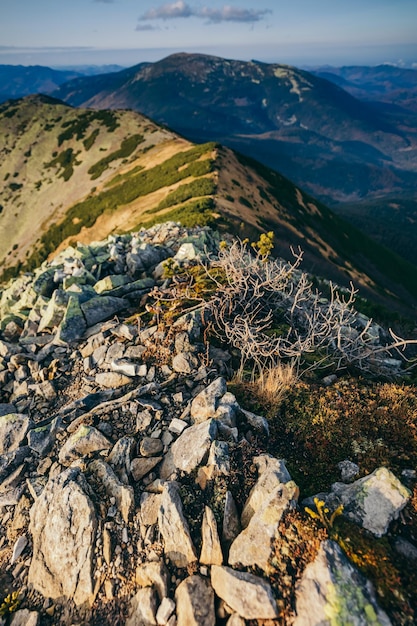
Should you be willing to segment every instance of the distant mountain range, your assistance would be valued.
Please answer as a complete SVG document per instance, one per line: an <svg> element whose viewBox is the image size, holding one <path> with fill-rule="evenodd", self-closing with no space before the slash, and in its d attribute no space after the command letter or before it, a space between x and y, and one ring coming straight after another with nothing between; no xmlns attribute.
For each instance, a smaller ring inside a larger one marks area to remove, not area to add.
<svg viewBox="0 0 417 626"><path fill-rule="evenodd" d="M394 308L410 310L417 302L417 268L405 262L368 238L278 173L217 143L196 145L133 111L79 110L47 96L31 96L0 106L0 135L3 139L0 154L0 256L3 279L22 270L30 270L56 251L77 241L86 243L103 238L114 232L126 232L166 220L182 221L185 225L208 224L255 239L262 232L273 230L276 236L276 251L287 258L291 256L290 246L304 249L304 268L345 285L352 281L361 289L361 293L387 303Z"/></svg>
<svg viewBox="0 0 417 626"><path fill-rule="evenodd" d="M355 97L363 100L383 102L393 105L392 112L400 107L417 113L417 71L385 64L374 67L348 66L338 68L329 66L312 70L312 73L336 84Z"/></svg>
<svg viewBox="0 0 417 626"><path fill-rule="evenodd" d="M82 73L72 70L55 70L48 67L38 66L28 66L0 65L0 103L13 98L20 98L30 94L42 93L46 94L55 90L62 84L76 77L82 76Z"/></svg>
<svg viewBox="0 0 417 626"><path fill-rule="evenodd" d="M305 71L282 65L235 61L198 54L175 54L156 63L142 64L117 73L73 80L61 86L53 95L73 105L100 108L129 108L143 113L194 141L217 140L246 154L281 172L317 197L332 203L361 200L387 194L411 194L417 188L417 116L408 111L401 118L389 116L370 103L360 101L332 82Z"/></svg>

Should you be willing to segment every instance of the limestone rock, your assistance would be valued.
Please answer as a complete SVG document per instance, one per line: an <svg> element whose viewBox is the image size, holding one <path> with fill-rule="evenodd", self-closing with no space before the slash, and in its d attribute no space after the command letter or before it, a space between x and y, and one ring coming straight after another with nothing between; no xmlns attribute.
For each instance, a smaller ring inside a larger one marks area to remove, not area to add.
<svg viewBox="0 0 417 626"><path fill-rule="evenodd" d="M63 465L69 466L73 461L93 452L110 449L112 445L105 436L92 426L80 425L76 432L72 434L61 449L59 455L59 462Z"/></svg>
<svg viewBox="0 0 417 626"><path fill-rule="evenodd" d="M276 491L282 483L290 482L291 478L283 460L279 460L267 454L262 454L252 460L258 468L259 477L257 482L251 491L244 507L241 518L242 527L246 527L249 523L251 518L255 513L265 502L270 494Z"/></svg>
<svg viewBox="0 0 417 626"><path fill-rule="evenodd" d="M199 424L197 424L185 429L178 439L173 443L163 462L160 473L161 478L168 478L174 471L179 470L189 473L193 471L196 467L203 463L209 451L212 442L215 438L217 434L217 426L215 420L209 420Z"/></svg>
<svg viewBox="0 0 417 626"><path fill-rule="evenodd" d="M193 575L183 580L177 588L175 594L177 609L177 626L215 626L216 622L214 607L214 593L208 581L197 575Z"/></svg>
<svg viewBox="0 0 417 626"><path fill-rule="evenodd" d="M25 438L28 431L32 426L32 422L28 416L20 413L11 413L11 414L0 416L0 455L17 450L22 442Z"/></svg>
<svg viewBox="0 0 417 626"><path fill-rule="evenodd" d="M290 508L298 497L298 487L291 481L285 484L281 484L269 496L263 504L251 518L247 527L242 531L231 545L229 555L229 565L241 564L245 566L257 566L266 572L270 570L269 561L271 554L271 543L278 533L278 527L284 512Z"/></svg>
<svg viewBox="0 0 417 626"><path fill-rule="evenodd" d="M46 597L53 598L64 596L73 599L77 605L91 602L93 589L92 566L97 521L93 504L86 494L87 486L85 479L78 468L70 468L48 482L43 492L35 502L30 512L30 530L33 541L33 555L29 571L28 582Z"/></svg>
<svg viewBox="0 0 417 626"><path fill-rule="evenodd" d="M131 461L136 443L134 439L126 436L118 440L107 457L107 461L121 481L122 482L127 485L129 484L129 478L131 471Z"/></svg>
<svg viewBox="0 0 417 626"><path fill-rule="evenodd" d="M163 444L159 439L150 437L144 437L141 442L139 448L141 456L148 457L152 457L158 455L163 449Z"/></svg>
<svg viewBox="0 0 417 626"><path fill-rule="evenodd" d="M152 561L139 565L136 570L136 583L142 587L149 587L154 586L160 599L161 600L168 595L169 577L168 570L162 561Z"/></svg>
<svg viewBox="0 0 417 626"><path fill-rule="evenodd" d="M224 378L220 377L213 381L210 385L198 394L193 400L191 404L191 418L194 423L199 423L215 416L220 400L227 390L226 382Z"/></svg>
<svg viewBox="0 0 417 626"><path fill-rule="evenodd" d="M40 614L36 611L31 611L27 609L20 609L14 613L10 622L10 626L37 626L40 622Z"/></svg>
<svg viewBox="0 0 417 626"><path fill-rule="evenodd" d="M125 623L125 626L156 626L157 596L155 590L149 587L139 590L132 599L130 603L130 608L129 615Z"/></svg>
<svg viewBox="0 0 417 626"><path fill-rule="evenodd" d="M89 464L89 468L102 483L109 497L114 497L116 501L116 505L121 514L124 521L128 523L134 508L134 495L132 487L127 486L120 482L110 466L105 462L99 459L98 459Z"/></svg>
<svg viewBox="0 0 417 626"><path fill-rule="evenodd" d="M199 362L195 355L191 353L187 352L182 352L175 355L172 361L172 366L174 371L183 374L189 374L198 367Z"/></svg>
<svg viewBox="0 0 417 626"><path fill-rule="evenodd" d="M171 616L174 612L176 607L175 603L172 599L165 597L162 601L159 607L156 615L156 619L158 626L165 626L168 622Z"/></svg>
<svg viewBox="0 0 417 626"><path fill-rule="evenodd" d="M94 297L82 304L81 308L88 326L92 326L97 323L105 320L122 310L128 305L127 301L121 298L118 298L111 296Z"/></svg>
<svg viewBox="0 0 417 626"><path fill-rule="evenodd" d="M158 515L161 502L162 495L144 492L141 496L140 503L140 522L146 526L150 526L156 524L158 520Z"/></svg>
<svg viewBox="0 0 417 626"><path fill-rule="evenodd" d="M200 558L200 563L208 565L221 565L223 562L223 557L216 521L212 510L206 505L202 523L202 548Z"/></svg>
<svg viewBox="0 0 417 626"><path fill-rule="evenodd" d="M232 495L230 491L227 491L225 501L225 505L223 519L223 529L222 538L227 547L234 541L241 531L241 526L236 505Z"/></svg>
<svg viewBox="0 0 417 626"><path fill-rule="evenodd" d="M382 467L376 470L370 475L360 479L349 485L338 483L332 484L331 502L334 498L337 503L343 504L343 514L356 523L373 533L376 537L380 537L386 533L391 522L398 517L399 513L406 505L410 497L410 491L386 468Z"/></svg>
<svg viewBox="0 0 417 626"><path fill-rule="evenodd" d="M296 589L296 617L293 626L323 626L329 624L349 624L353 626L370 626L376 624L383 626L390 626L391 622L387 616L377 605L373 588L347 559L336 542L327 540L321 543L319 552L315 560L307 566Z"/></svg>
<svg viewBox="0 0 417 626"><path fill-rule="evenodd" d="M64 317L59 327L57 338L64 343L71 343L81 338L87 327L87 324L84 316L79 304L78 299L74 296L70 296Z"/></svg>
<svg viewBox="0 0 417 626"><path fill-rule="evenodd" d="M213 565L211 569L211 580L213 588L218 597L222 599L237 613L243 618L250 620L263 619L273 619L278 617L278 611L271 587L266 581L255 575L234 570L228 567Z"/></svg>
<svg viewBox="0 0 417 626"><path fill-rule="evenodd" d="M131 472L133 478L136 482L140 480L150 472L164 457L160 456L158 457L149 457L151 458L140 457L133 459L131 463Z"/></svg>
<svg viewBox="0 0 417 626"><path fill-rule="evenodd" d="M96 383L101 387L108 388L118 388L128 384L132 382L131 377L125 375L120 373L114 372L99 372L95 378Z"/></svg>
<svg viewBox="0 0 417 626"><path fill-rule="evenodd" d="M159 528L165 544L165 554L176 567L185 567L197 560L195 549L190 534L188 524L184 516L182 504L176 484L170 482L166 485L162 494L161 504L158 517Z"/></svg>

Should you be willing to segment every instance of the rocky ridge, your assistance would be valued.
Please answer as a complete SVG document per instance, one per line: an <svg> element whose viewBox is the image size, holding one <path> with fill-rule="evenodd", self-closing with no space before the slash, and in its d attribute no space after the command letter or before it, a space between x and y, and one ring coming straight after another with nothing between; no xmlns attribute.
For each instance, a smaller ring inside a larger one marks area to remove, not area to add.
<svg viewBox="0 0 417 626"><path fill-rule="evenodd" d="M175 279L165 278L168 258L183 267L218 251L220 237L208 228L185 229L171 222L128 236L110 236L106 241L67 249L32 275L23 276L2 292L0 304L1 333L0 348L1 403L0 408L0 550L2 601L8 593L19 592L20 608L2 621L12 624L80 624L175 625L314 624L349 623L358 624L393 623L377 602L374 588L349 561L335 540L323 539L292 591L294 606L285 615L281 588L287 584L274 565L274 555L289 548L279 527L286 515L299 509L299 491L284 462L266 453L269 429L267 420L244 409L227 389L226 379L231 374L231 353L206 341L201 306L191 306L167 324L149 293L157 287L176 302ZM320 496L332 511L343 504L343 514L377 538L383 536L410 499L410 491L385 467L355 481L356 471L348 461L342 467L342 480ZM408 554L417 550L408 543Z"/></svg>

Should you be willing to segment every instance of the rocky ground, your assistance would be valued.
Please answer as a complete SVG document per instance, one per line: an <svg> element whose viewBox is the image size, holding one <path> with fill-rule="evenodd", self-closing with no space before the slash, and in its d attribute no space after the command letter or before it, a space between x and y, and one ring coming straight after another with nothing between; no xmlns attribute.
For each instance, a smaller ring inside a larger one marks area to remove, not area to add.
<svg viewBox="0 0 417 626"><path fill-rule="evenodd" d="M393 617L381 608L375 589L348 558L332 532L334 510L376 540L387 534L410 502L415 471L404 472L401 481L384 466L357 480L359 468L348 459L340 465L341 479L316 499L299 503L299 491L284 462L268 453L269 421L245 409L228 389L232 356L225 348L208 340L202 307L191 302L169 318L161 303L176 309L180 284L164 275L164 260L172 258L181 267L218 250L219 236L207 229L186 230L171 222L134 235L110 237L105 242L68 249L32 275L20 278L1 294L0 310L2 337L0 344L0 616L1 624L91 624L162 625L325 624L413 624L413 616ZM417 547L403 538L397 542L399 551L412 568L416 561ZM164 294L164 300L152 297L156 290Z"/></svg>

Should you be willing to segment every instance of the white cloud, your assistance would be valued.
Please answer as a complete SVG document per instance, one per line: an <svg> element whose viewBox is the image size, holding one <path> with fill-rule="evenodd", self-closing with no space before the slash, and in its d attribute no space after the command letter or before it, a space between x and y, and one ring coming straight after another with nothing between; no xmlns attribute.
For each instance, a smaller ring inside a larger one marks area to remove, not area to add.
<svg viewBox="0 0 417 626"><path fill-rule="evenodd" d="M272 12L267 9L246 9L225 5L221 8L215 9L205 6L198 8L194 8L182 0L178 0L175 2L165 4L148 11L141 16L140 21L156 20L160 19L165 20L171 19L195 17L206 20L208 24L217 24L223 22L228 22L253 23L262 20L266 15Z"/></svg>

